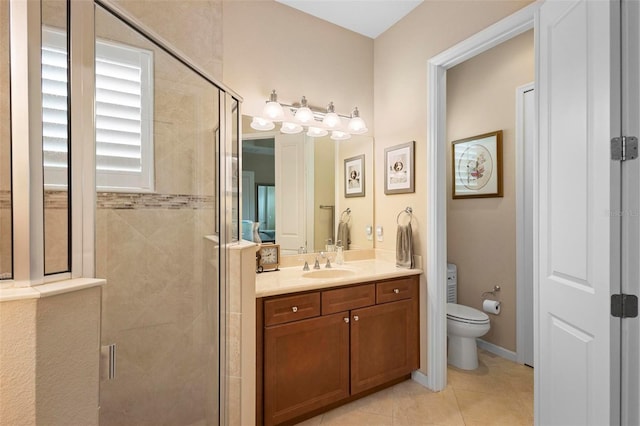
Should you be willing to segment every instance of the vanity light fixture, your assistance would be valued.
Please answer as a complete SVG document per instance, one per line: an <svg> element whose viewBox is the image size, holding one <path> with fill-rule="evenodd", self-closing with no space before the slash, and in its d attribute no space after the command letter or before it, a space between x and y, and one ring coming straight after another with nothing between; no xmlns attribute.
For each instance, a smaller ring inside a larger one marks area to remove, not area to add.
<svg viewBox="0 0 640 426"><path fill-rule="evenodd" d="M282 122L280 132L287 134L297 134L307 129L306 134L311 137L322 137L328 135L330 130L332 140L347 140L354 134L362 134L368 131L365 121L361 118L357 107L354 108L350 116L336 114L334 103L330 102L326 108L326 112L318 108L309 107L307 99L303 95L299 104L290 105L286 104L280 104L277 99L276 91L274 88L260 116L253 118L250 125L254 130L267 131L275 128L274 122Z"/></svg>

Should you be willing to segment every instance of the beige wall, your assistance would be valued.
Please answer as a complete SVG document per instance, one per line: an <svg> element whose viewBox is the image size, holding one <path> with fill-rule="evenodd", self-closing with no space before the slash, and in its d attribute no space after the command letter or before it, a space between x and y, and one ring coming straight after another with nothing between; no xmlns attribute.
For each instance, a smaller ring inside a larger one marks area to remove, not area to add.
<svg viewBox="0 0 640 426"><path fill-rule="evenodd" d="M7 425L35 425L36 413L36 307L37 303L36 299L0 302L0 424Z"/></svg>
<svg viewBox="0 0 640 426"><path fill-rule="evenodd" d="M374 179L375 172L373 154L374 146L373 138L368 135L354 136L350 139L338 142L338 149L335 174L337 179L336 190L336 215L338 220L343 217L342 212L348 208L352 211L350 217L349 226L351 243L349 249L368 249L373 248L373 240L368 240L365 231L366 226L373 225L374 216L373 205L375 196ZM344 159L364 154L364 173L365 197L345 197ZM344 219L349 220L345 213Z"/></svg>
<svg viewBox="0 0 640 426"><path fill-rule="evenodd" d="M36 299L0 302L0 425L54 425L62 423L89 426L98 424L98 403L100 312L101 287L94 287L88 289Z"/></svg>
<svg viewBox="0 0 640 426"><path fill-rule="evenodd" d="M279 95L279 101L286 103L299 102L304 94L310 105L325 108L329 101L334 101L337 113L348 114L354 106L358 106L365 121L373 122L373 40L270 0L231 0L223 2L223 80L244 98L243 114L255 115L260 112L272 89L276 89Z"/></svg>
<svg viewBox="0 0 640 426"><path fill-rule="evenodd" d="M425 234L427 213L426 171L427 107L427 62L432 57L525 6L529 1L426 1L374 41L374 53L375 157L376 177L375 221L387 230L384 242L376 244L376 248L393 250L395 246L395 231L397 213L405 207L412 206L414 213L413 224L415 252L424 256L427 243ZM384 195L384 148L415 139L416 175L415 194Z"/></svg>
<svg viewBox="0 0 640 426"><path fill-rule="evenodd" d="M98 425L99 363L101 286L87 289L39 299L36 319L37 335L36 375L37 379L36 390L37 408L36 412L37 424L46 425L57 425L64 419L78 425Z"/></svg>
<svg viewBox="0 0 640 426"><path fill-rule="evenodd" d="M145 0L114 0L117 4L159 35L192 60L197 65L217 79L222 79L222 29L221 23L222 0L182 0L178 1L160 0L153 1Z"/></svg>
<svg viewBox="0 0 640 426"><path fill-rule="evenodd" d="M426 222L427 218L426 146L427 134L427 64L429 59L527 5L529 1L478 1L428 1L415 8L412 12L375 40L374 46L375 166L375 223L385 228L385 241L376 243L376 248L394 250L395 244L394 231L398 212L408 206L413 208L414 216L412 227L414 234L414 251L423 257L427 252ZM415 194L384 195L384 148L415 139ZM421 370L426 373L428 360L426 354L429 337L426 332L427 314L427 303L422 303L420 310L421 336ZM436 283L426 283L423 277L420 290L422 300L426 299L427 285L436 285Z"/></svg>
<svg viewBox="0 0 640 426"><path fill-rule="evenodd" d="M447 171L448 183L448 260L458 266L458 303L481 309L482 303L481 294L497 285L502 286L498 297L503 302L500 316L491 316L491 330L482 339L512 351L516 350L516 198L515 188L516 174L515 154L515 88L534 80L534 48L533 31L529 31L451 69L447 74L447 138L448 142L498 130L503 130L503 198L452 199L451 150L448 151Z"/></svg>

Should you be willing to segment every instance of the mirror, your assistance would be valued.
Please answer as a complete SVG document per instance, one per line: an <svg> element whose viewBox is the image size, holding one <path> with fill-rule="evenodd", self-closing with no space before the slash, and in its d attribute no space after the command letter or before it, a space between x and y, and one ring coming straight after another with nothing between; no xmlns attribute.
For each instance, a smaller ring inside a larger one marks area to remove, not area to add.
<svg viewBox="0 0 640 426"><path fill-rule="evenodd" d="M275 242L275 189L275 185L267 185L257 184L256 202L257 208L257 217L256 221L259 225L258 231L261 242Z"/></svg>
<svg viewBox="0 0 640 426"><path fill-rule="evenodd" d="M0 198L0 279L12 279L12 217L11 174L11 151L10 76L9 19L9 2L3 0L0 4Z"/></svg>
<svg viewBox="0 0 640 426"><path fill-rule="evenodd" d="M70 271L69 241L70 237L69 225L70 219L69 192L69 144L68 95L69 91L68 78L68 40L67 33L68 2L64 0L42 0L42 136L44 187L44 274L52 274Z"/></svg>
<svg viewBox="0 0 640 426"><path fill-rule="evenodd" d="M261 240L280 244L282 254L296 254L300 247L305 247L308 252L318 252L326 249L327 240L336 241L341 220L347 224L349 244L344 244L345 249L373 249L373 241L367 238L366 227L373 225L373 138L365 135L356 136L344 141L334 141L327 136L320 138L311 138L302 133L294 135L282 134L278 131L262 132L250 128L251 117L243 115L242 199L243 239L253 240L252 230L255 222L259 223L258 231ZM364 154L362 169L364 188L362 196L346 196L345 160Z"/></svg>

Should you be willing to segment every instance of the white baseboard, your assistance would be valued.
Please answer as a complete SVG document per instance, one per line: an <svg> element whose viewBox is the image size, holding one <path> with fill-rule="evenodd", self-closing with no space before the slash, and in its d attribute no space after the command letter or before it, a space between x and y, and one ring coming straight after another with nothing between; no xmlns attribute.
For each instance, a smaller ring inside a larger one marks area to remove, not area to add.
<svg viewBox="0 0 640 426"><path fill-rule="evenodd" d="M411 379L427 389L434 390L429 387L428 376L423 373L419 370L416 370L411 373Z"/></svg>
<svg viewBox="0 0 640 426"><path fill-rule="evenodd" d="M489 342L487 342L481 339L476 339L477 345L478 347L494 354L501 357L514 362L517 362L517 354L514 352Z"/></svg>

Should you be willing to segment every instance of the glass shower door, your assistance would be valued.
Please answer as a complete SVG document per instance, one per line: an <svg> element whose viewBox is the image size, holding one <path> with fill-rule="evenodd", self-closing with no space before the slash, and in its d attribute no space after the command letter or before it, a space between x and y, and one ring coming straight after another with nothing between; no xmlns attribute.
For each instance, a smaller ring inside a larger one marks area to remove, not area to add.
<svg viewBox="0 0 640 426"><path fill-rule="evenodd" d="M220 368L219 295L221 280L216 193L219 165L215 159L220 139L221 90L204 77L100 6L95 7L96 53L96 274L108 280L103 292L102 345L116 344L117 366L115 379L100 381L100 424L104 426L133 424L212 425L219 422L219 372Z"/></svg>

